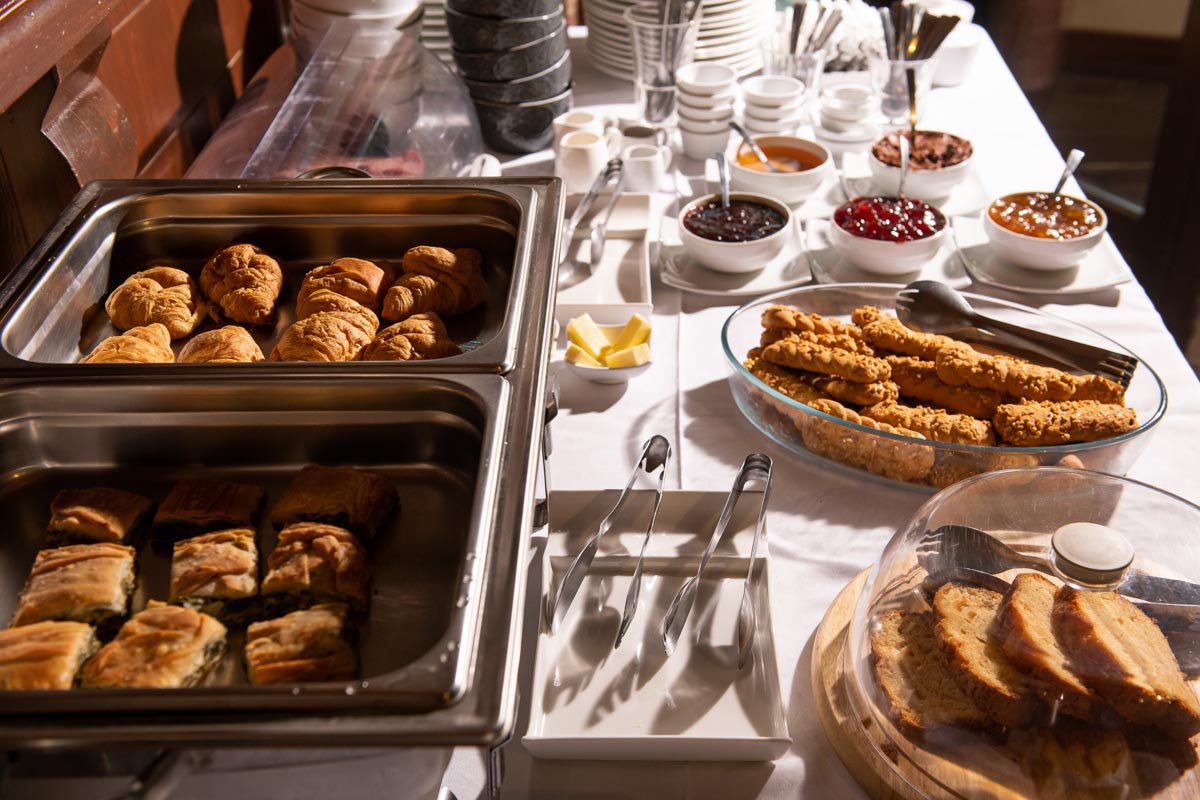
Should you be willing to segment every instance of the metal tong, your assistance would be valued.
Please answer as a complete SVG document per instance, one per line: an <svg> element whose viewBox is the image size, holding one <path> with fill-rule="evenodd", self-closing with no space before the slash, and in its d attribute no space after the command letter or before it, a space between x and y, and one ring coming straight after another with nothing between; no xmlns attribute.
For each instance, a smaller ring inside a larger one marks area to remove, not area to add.
<svg viewBox="0 0 1200 800"><path fill-rule="evenodd" d="M596 532L588 541L567 570L551 603L546 609L546 613L551 633L557 632L586 576L598 549L599 542L612 526L614 520L625 503L640 472L652 473L656 470L662 470L659 480L658 495L655 507L655 517L662 494L662 486L671 449L668 441L662 435L654 435L645 444L637 464L614 506L601 522ZM634 586L640 579L641 559L639 558ZM627 597L625 614L631 618L630 603ZM637 597L632 586L633 608L636 608ZM649 539L653 524L653 517L645 538ZM628 622L622 619L622 633L628 626ZM642 550L644 555L645 545L644 539ZM619 633L617 644L621 641Z"/></svg>
<svg viewBox="0 0 1200 800"><path fill-rule="evenodd" d="M571 249L571 243L578 225L586 216L597 198L607 184L614 179L619 181L623 174L623 161L619 158L614 158L607 162L604 169L600 172L565 224L563 231L559 260L561 264L568 259ZM615 197L620 191L614 190Z"/></svg>
<svg viewBox="0 0 1200 800"><path fill-rule="evenodd" d="M751 593L751 582L754 575L758 545L764 526L771 485L772 459L763 453L754 453L747 456L737 475L716 526L702 555L696 574L686 581L674 598L663 621L663 642L668 655L673 653L693 606L700 579L728 527L738 500L749 482L759 479L764 485L752 541L748 568L739 609L737 631L738 653L738 669L743 668L750 658L756 625L756 616Z"/></svg>

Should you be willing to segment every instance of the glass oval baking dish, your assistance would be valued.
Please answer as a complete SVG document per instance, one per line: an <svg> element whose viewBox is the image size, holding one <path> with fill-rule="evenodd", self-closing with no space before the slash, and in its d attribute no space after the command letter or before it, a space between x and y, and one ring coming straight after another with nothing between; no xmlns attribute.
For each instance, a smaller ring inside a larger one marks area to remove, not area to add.
<svg viewBox="0 0 1200 800"><path fill-rule="evenodd" d="M1079 470L1038 468L994 472L965 480L929 499L892 538L873 567L847 587L854 597L843 651L826 650L842 678L846 730L829 734L854 737L872 772L889 785L903 784L905 798L1194 798L1200 778L1196 748L1200 747L1200 647L1200 584L1200 507L1162 490L1129 479ZM1080 533L1092 544L1090 555L1112 569L1102 576L1076 563ZM1145 673L1140 677L1127 670L1133 653Z"/></svg>
<svg viewBox="0 0 1200 800"><path fill-rule="evenodd" d="M790 289L765 296L739 307L729 318L722 329L722 342L732 393L743 414L762 432L795 454L877 481L934 491L981 472L1024 467L1061 465L1123 475L1140 455L1167 406L1166 389L1157 374L1142 359L1126 392L1125 403L1137 412L1137 428L1102 441L1030 447L971 445L911 438L831 416L775 390L754 375L742 364L748 351L759 346L762 311L773 304L788 305L806 312L847 321L854 310L867 304L894 314L899 286L888 284L837 284ZM1040 331L1132 355L1128 349L1090 328L1014 303L967 293L963 294L980 313Z"/></svg>

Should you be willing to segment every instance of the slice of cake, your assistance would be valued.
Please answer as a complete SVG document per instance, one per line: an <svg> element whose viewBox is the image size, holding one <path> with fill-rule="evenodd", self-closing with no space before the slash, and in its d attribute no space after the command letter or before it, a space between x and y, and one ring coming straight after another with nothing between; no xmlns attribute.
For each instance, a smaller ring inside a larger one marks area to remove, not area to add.
<svg viewBox="0 0 1200 800"><path fill-rule="evenodd" d="M1053 630L1053 606L1058 586L1041 574L1031 572L1017 576L1002 600L997 612L993 635L1009 660L1029 678L1035 692L1055 710L1082 719L1091 718L1101 700L1070 670L1069 660Z"/></svg>
<svg viewBox="0 0 1200 800"><path fill-rule="evenodd" d="M910 735L919 736L931 728L948 725L975 728L993 728L991 720L972 701L953 678L934 637L932 615L926 612L888 611L880 617L871 630L870 639L875 677L890 706L892 719L901 730Z"/></svg>

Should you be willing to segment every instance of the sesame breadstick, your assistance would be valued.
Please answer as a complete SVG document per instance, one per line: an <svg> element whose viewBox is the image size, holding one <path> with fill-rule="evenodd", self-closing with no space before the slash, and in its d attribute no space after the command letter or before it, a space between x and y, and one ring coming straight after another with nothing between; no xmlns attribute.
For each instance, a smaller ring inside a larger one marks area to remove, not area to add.
<svg viewBox="0 0 1200 800"><path fill-rule="evenodd" d="M1044 401L1000 405L993 419L996 431L1004 442L1016 446L1039 446L1103 440L1131 431L1137 427L1136 411L1125 406L1088 401L1048 402Z"/></svg>
<svg viewBox="0 0 1200 800"><path fill-rule="evenodd" d="M889 356L885 359L891 368L891 379L899 386L900 395L944 407L952 412L966 414L976 418L991 420L1002 400L1001 394L993 391L966 386L951 386L941 381L937 376L935 363L912 357Z"/></svg>
<svg viewBox="0 0 1200 800"><path fill-rule="evenodd" d="M921 406L911 407L892 402L883 402L864 409L862 414L878 421L913 430L934 441L976 445L994 445L995 439L990 422L962 414L955 414L944 410Z"/></svg>
<svg viewBox="0 0 1200 800"><path fill-rule="evenodd" d="M809 371L862 383L870 383L887 380L890 374L888 363L880 359L797 339L788 339L773 343L764 349L761 356L767 361L782 366Z"/></svg>

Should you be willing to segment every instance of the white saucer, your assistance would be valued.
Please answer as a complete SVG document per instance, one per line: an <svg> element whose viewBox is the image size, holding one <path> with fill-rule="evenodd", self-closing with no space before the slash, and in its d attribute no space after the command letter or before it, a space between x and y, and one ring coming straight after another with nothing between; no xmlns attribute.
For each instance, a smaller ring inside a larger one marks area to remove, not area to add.
<svg viewBox="0 0 1200 800"><path fill-rule="evenodd" d="M637 611L620 648L613 648L636 558L653 504L653 491L634 491L611 531L601 540L598 552L557 634L550 635L543 618L536 643L529 726L522 743L536 758L677 761L771 761L783 755L790 745L779 681L770 613L767 531L763 533L751 596L757 615L750 661L744 669L737 669L736 624L760 494L747 491L737 505L724 538L705 571L694 606L673 655L665 654L660 626L674 594L694 571L727 497L724 492L665 492L647 549ZM613 506L619 492L554 492L541 586L541 601L555 591L570 563Z"/></svg>
<svg viewBox="0 0 1200 800"><path fill-rule="evenodd" d="M813 278L807 258L798 236L793 236L782 252L757 272L734 274L718 272L704 267L684 251L682 246L661 246L661 279L666 284L687 292L705 295L736 297L751 297L810 282Z"/></svg>
<svg viewBox="0 0 1200 800"><path fill-rule="evenodd" d="M869 142L879 138L881 130L879 125L872 123L867 123L842 131L834 131L818 125L813 129L817 140L824 139L829 141L847 143Z"/></svg>
<svg viewBox="0 0 1200 800"><path fill-rule="evenodd" d="M865 162L857 163L848 154L843 160L843 168L836 173L836 180L827 180L797 211L798 216L804 220L831 217L834 211L847 200L847 192L851 197L870 196L880 194ZM989 204L991 200L976 170L972 168L960 183L953 188L948 196L931 203L949 218L977 213Z"/></svg>
<svg viewBox="0 0 1200 800"><path fill-rule="evenodd" d="M1067 269L1050 272L1030 270L1003 260L991 248L981 220L977 215L965 215L952 218L952 240L956 243L961 261L970 277L982 284L1023 293L1068 295L1089 293L1108 289L1134 279L1131 271L1108 235L1077 265Z"/></svg>
<svg viewBox="0 0 1200 800"><path fill-rule="evenodd" d="M971 283L971 278L965 270L954 245L952 237L946 237L945 243L936 255L920 269L899 275L884 275L864 270L853 264L838 251L829 239L828 231L831 221L822 219L806 221L808 259L815 282L821 284L872 282L904 285L916 280L936 280L957 288L967 288Z"/></svg>

